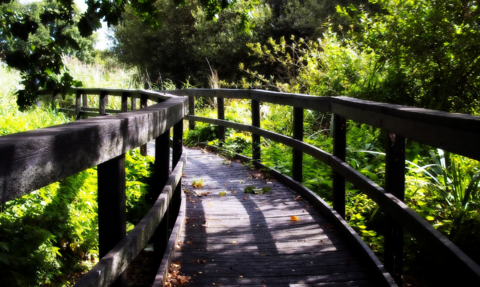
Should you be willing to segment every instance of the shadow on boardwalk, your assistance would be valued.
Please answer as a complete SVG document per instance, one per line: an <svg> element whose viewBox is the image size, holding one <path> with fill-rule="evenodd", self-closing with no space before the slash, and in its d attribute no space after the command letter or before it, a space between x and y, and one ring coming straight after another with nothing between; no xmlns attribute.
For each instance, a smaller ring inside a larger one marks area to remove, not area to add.
<svg viewBox="0 0 480 287"><path fill-rule="evenodd" d="M337 234L336 230L318 212L291 190L276 181L262 179L258 171L252 171L236 162L228 163L222 158L198 149L184 149L188 156L188 162L185 171L184 187L190 191L187 195L187 221L182 231L174 261L179 261L182 267L180 271L191 277L191 285L197 286L208 285L258 285L293 286L298 285L345 286L374 286L372 278L362 263ZM260 188L268 186L272 190L266 194L245 194L244 188L251 185ZM203 188L194 188L191 184L195 178L204 180ZM297 216L299 221L292 221L290 216ZM227 192L225 196L218 195L223 191Z"/></svg>

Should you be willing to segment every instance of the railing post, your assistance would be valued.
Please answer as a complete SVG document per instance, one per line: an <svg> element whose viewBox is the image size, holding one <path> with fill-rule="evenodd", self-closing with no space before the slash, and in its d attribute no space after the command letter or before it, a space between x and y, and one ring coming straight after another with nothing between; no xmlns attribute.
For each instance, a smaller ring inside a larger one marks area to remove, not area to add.
<svg viewBox="0 0 480 287"><path fill-rule="evenodd" d="M128 110L128 97L129 93L127 92L122 92L121 101L121 111L123 112L127 112Z"/></svg>
<svg viewBox="0 0 480 287"><path fill-rule="evenodd" d="M170 171L170 148L169 144L170 136L170 129L169 129L155 139L155 166L154 164L155 178L154 191L149 196L151 201L155 201L159 196L169 177ZM168 242L169 216L169 212L167 209L160 224L155 230L153 242L156 261L155 262L156 266L159 265Z"/></svg>
<svg viewBox="0 0 480 287"><path fill-rule="evenodd" d="M293 107L293 138L300 141L303 141L303 128L304 110L300 108ZM303 182L303 168L302 164L303 160L303 152L297 149L293 149L292 173L292 178L299 182Z"/></svg>
<svg viewBox="0 0 480 287"><path fill-rule="evenodd" d="M102 258L119 242L126 236L126 206L125 183L125 153L117 157L98 165L97 169L98 175L98 211L99 233L99 257ZM112 286L126 286L125 275L124 272L115 282Z"/></svg>
<svg viewBox="0 0 480 287"><path fill-rule="evenodd" d="M106 115L105 108L106 110L106 104L108 96L106 91L102 91L100 92L99 107L99 112L100 116L102 116Z"/></svg>
<svg viewBox="0 0 480 287"><path fill-rule="evenodd" d="M181 158L183 145L183 120L181 120L173 126L173 138L172 159L172 171L174 170L180 158Z"/></svg>
<svg viewBox="0 0 480 287"><path fill-rule="evenodd" d="M218 119L224 120L225 119L225 115L224 110L225 112L224 103L224 98L222 97L217 97L217 109ZM219 146L222 146L225 141L225 127L222 126L218 126L218 132Z"/></svg>
<svg viewBox="0 0 480 287"><path fill-rule="evenodd" d="M391 133L387 133L386 138L386 150L385 191L390 193L403 202L405 193L405 137ZM394 219L387 215L386 221L387 227L387 232L385 238L385 244L384 259L385 267L399 286L403 286L403 246L404 238L402 225L397 223Z"/></svg>
<svg viewBox="0 0 480 287"><path fill-rule="evenodd" d="M195 112L195 97L192 95L190 95L188 96L189 100L189 115L194 116ZM195 121L191 120L189 120L189 130L194 130L195 128Z"/></svg>
<svg viewBox="0 0 480 287"><path fill-rule="evenodd" d="M136 110L136 99L133 95L131 98L131 109L132 111Z"/></svg>
<svg viewBox="0 0 480 287"><path fill-rule="evenodd" d="M56 103L58 92L59 91L53 90L52 95L52 110L55 110L56 108Z"/></svg>
<svg viewBox="0 0 480 287"><path fill-rule="evenodd" d="M346 148L346 119L334 113L333 120L333 135L334 139L333 148L333 155L339 159L345 162ZM333 207L338 213L342 218L345 218L345 178L337 172L334 172L333 185Z"/></svg>
<svg viewBox="0 0 480 287"><path fill-rule="evenodd" d="M260 143L260 136L255 134L252 134L252 159L256 161L260 161L261 156ZM256 127L260 127L260 102L252 99L251 106L252 104L252 126Z"/></svg>
<svg viewBox="0 0 480 287"><path fill-rule="evenodd" d="M82 94L80 90L77 90L76 93L76 105L75 118L76 120L80 119L81 108L82 104L81 102L82 98Z"/></svg>
<svg viewBox="0 0 480 287"><path fill-rule="evenodd" d="M143 94L141 95L140 108L143 109L147 107L147 101L148 99L146 95ZM140 146L140 154L144 156L147 156L148 153L147 148L147 144L145 144Z"/></svg>
<svg viewBox="0 0 480 287"><path fill-rule="evenodd" d="M86 108L87 106L88 108L88 98L86 93L83 93L82 96L82 106Z"/></svg>

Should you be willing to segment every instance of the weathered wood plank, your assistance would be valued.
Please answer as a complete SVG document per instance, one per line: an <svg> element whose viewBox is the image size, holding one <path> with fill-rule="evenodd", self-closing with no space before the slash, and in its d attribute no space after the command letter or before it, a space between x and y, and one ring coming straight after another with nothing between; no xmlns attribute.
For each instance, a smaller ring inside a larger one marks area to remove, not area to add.
<svg viewBox="0 0 480 287"><path fill-rule="evenodd" d="M128 265L145 246L164 216L166 212L173 195L173 190L175 190L181 178L184 165L186 161L186 156L184 156L170 176L168 181L161 194L153 206L150 210L128 235L111 250L84 276L75 284L76 287L99 286L110 286L122 272L124 272Z"/></svg>
<svg viewBox="0 0 480 287"><path fill-rule="evenodd" d="M329 223L315 209L304 207L308 203L301 199L296 200L298 195L275 182L276 187L259 180L255 181L277 188L282 188L281 192L274 191L264 194L227 193L224 197L217 194L200 197L193 196L192 190L204 191L213 190L205 185L203 189L192 188L190 184L193 177L201 174L208 175L208 184L217 182L218 190L230 186L224 179L229 170L214 154L204 154L199 150L186 149L193 159L188 164L192 166L186 174L184 187L189 189L186 205L186 221L182 236L177 243L176 255L174 261L180 261L182 267L181 271L192 277L191 282L195 286L209 282L227 283L241 275L247 280L257 277L263 277L273 281L269 284L285 284L296 282L297 277L325 274L324 281L337 278L339 273L361 280L372 277L367 272L360 275L357 271L367 268L358 262L364 262L351 252L351 249L339 235L335 228ZM232 185L236 185L240 179L248 181L249 172L240 172L242 167L234 161L232 171L235 175ZM293 208L299 221L292 221L291 216L283 207L283 203ZM346 263L350 257L357 258L355 262ZM246 281L239 281L234 284L251 284ZM199 264L197 260L206 260L204 264ZM210 166L209 170L205 171L204 166ZM280 194L286 198L276 198ZM296 272L291 269L301 268ZM376 285L371 280L370 285Z"/></svg>
<svg viewBox="0 0 480 287"><path fill-rule="evenodd" d="M180 121L186 113L187 99L175 97L169 100L142 110L105 117L88 119L62 125L0 137L0 187L0 202L2 203L62 179L66 177L106 161L152 140Z"/></svg>

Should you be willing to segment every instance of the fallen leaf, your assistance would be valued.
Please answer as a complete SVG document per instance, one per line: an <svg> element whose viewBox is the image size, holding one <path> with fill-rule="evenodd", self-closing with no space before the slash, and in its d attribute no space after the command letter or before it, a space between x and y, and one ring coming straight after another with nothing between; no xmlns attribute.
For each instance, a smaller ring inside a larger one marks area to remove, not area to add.
<svg viewBox="0 0 480 287"><path fill-rule="evenodd" d="M233 191L234 194L238 192L237 191Z"/></svg>
<svg viewBox="0 0 480 287"><path fill-rule="evenodd" d="M301 201L302 200L301 196L298 196L294 199L297 201Z"/></svg>
<svg viewBox="0 0 480 287"><path fill-rule="evenodd" d="M248 198L246 196L242 199L246 200Z"/></svg>
<svg viewBox="0 0 480 287"><path fill-rule="evenodd" d="M232 241L232 244L237 244L237 242L236 241Z"/></svg>
<svg viewBox="0 0 480 287"><path fill-rule="evenodd" d="M300 219L296 216L291 216L291 220L294 221L300 221Z"/></svg>
<svg viewBox="0 0 480 287"><path fill-rule="evenodd" d="M226 191L222 191L220 192L219 193L220 196L225 196L226 195Z"/></svg>
<svg viewBox="0 0 480 287"><path fill-rule="evenodd" d="M186 178L188 176L186 174L182 174L182 177Z"/></svg>

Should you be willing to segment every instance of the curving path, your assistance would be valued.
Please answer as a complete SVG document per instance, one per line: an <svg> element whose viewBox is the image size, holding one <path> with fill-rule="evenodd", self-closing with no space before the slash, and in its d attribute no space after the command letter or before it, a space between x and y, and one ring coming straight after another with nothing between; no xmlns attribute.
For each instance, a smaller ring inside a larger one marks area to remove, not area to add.
<svg viewBox="0 0 480 287"><path fill-rule="evenodd" d="M297 194L278 182L270 179L265 179L265 175L258 171L253 171L236 162L228 162L216 155L199 149L183 149L189 159L184 171L183 186L187 191L186 221L181 231L173 261L181 264L180 272L191 277L189 286L211 286L215 285L230 286L250 285L267 286L371 286L377 285L363 261L355 254L338 234L333 225L328 223L325 218ZM266 194L244 194L245 187L253 185L257 188L270 187L271 191ZM204 180L204 188L195 188L191 184L195 178ZM291 216L296 216L299 220L293 221ZM225 196L219 196L220 192L226 192Z"/></svg>

